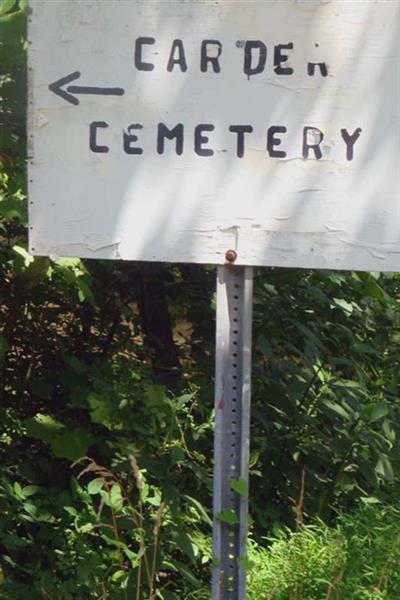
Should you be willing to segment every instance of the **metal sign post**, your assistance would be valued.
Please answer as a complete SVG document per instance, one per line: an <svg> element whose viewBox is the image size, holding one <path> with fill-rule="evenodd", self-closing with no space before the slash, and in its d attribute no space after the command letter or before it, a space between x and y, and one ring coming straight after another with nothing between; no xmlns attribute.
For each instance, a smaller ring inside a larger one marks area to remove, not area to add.
<svg viewBox="0 0 400 600"><path fill-rule="evenodd" d="M217 278L216 366L215 397L214 487L213 526L213 555L212 600L244 600L246 596L246 572L245 567L248 518L248 490L251 360L253 268L226 265L218 267Z"/></svg>

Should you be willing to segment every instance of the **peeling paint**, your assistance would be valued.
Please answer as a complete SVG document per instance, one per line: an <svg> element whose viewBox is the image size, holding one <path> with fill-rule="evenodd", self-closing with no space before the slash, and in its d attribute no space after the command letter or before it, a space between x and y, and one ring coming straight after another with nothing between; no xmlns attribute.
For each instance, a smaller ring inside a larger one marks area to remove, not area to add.
<svg viewBox="0 0 400 600"><path fill-rule="evenodd" d="M300 5L306 5L311 8L319 5L320 6L324 6L330 4L334 0L295 0L296 3Z"/></svg>
<svg viewBox="0 0 400 600"><path fill-rule="evenodd" d="M230 249L237 251L238 250L239 240L240 230L240 226L234 225L235 226L225 227L221 227L217 228L223 233L229 233L233 235L234 237L234 241L227 250Z"/></svg>
<svg viewBox="0 0 400 600"><path fill-rule="evenodd" d="M85 242L85 246L92 251L97 252L100 250L106 249L115 250L120 245L120 240L116 241L108 238L108 236L104 236L93 234L86 237Z"/></svg>
<svg viewBox="0 0 400 600"><path fill-rule="evenodd" d="M49 121L45 114L41 111L38 111L37 118L37 127L40 128L41 128L49 123Z"/></svg>

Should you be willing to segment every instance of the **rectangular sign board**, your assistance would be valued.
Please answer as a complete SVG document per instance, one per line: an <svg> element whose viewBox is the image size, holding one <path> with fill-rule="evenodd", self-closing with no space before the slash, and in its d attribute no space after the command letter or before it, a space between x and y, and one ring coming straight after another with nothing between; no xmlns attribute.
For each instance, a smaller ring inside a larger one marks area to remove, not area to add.
<svg viewBox="0 0 400 600"><path fill-rule="evenodd" d="M400 98L399 49L400 2L396 0L212 0L155 1L151 0L56 0L31 0L29 23L29 170L30 250L36 255L224 264L227 250L236 251L236 264L246 265L400 271Z"/></svg>

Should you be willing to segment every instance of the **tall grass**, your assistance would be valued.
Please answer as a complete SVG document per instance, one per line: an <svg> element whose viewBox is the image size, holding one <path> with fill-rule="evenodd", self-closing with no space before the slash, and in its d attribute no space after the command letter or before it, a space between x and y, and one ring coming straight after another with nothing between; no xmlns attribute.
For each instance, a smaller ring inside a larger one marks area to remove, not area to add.
<svg viewBox="0 0 400 600"><path fill-rule="evenodd" d="M366 506L353 514L340 516L335 527L329 527L320 521L310 525L303 525L295 532L284 531L279 537L268 540L268 545L264 548L251 542L249 552L253 566L249 574L249 585L248 600L400 600L400 511L395 508L384 508L377 506Z"/></svg>

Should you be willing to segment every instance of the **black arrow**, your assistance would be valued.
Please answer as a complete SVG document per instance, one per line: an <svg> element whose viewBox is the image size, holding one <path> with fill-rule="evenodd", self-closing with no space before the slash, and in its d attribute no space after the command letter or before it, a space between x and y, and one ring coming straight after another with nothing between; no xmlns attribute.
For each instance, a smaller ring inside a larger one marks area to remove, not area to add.
<svg viewBox="0 0 400 600"><path fill-rule="evenodd" d="M115 88L93 87L72 85L63 89L67 84L79 78L81 74L78 70L60 79L49 85L49 89L54 93L73 105L79 105L79 99L72 94L106 95L111 95L120 96L124 95L125 91L123 88Z"/></svg>

